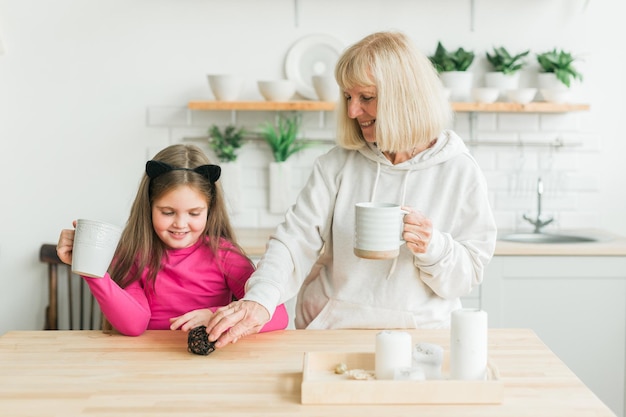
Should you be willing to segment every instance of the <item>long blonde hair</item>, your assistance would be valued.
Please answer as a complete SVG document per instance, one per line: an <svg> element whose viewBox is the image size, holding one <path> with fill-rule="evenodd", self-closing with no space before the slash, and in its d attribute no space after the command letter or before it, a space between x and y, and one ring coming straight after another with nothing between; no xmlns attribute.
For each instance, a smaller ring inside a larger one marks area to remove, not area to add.
<svg viewBox="0 0 626 417"><path fill-rule="evenodd" d="M339 86L342 91L359 86L364 87L375 86L377 90L376 138L378 148L382 151L395 153L426 146L451 124L452 116L451 107L444 94L443 87L436 71L428 57L415 48L406 35L398 32L377 32L366 37L347 49L339 59L335 69L335 77ZM338 104L337 124L338 144L347 149L360 149L365 143L358 122L348 117L347 100L340 100Z"/></svg>
<svg viewBox="0 0 626 417"><path fill-rule="evenodd" d="M221 238L228 240L239 250L230 222L219 181L213 182L191 169L211 163L206 155L196 146L188 144L176 144L163 149L154 156L153 160L163 162L177 168L186 168L190 170L171 170L152 179L144 172L125 227L118 245L110 271L111 278L123 288L140 279L144 270L148 268L147 280L153 284L157 274L161 267L162 260L167 248L153 229L152 220L152 206L153 202L172 189L183 185L191 187L206 197L208 207L207 222L204 233L208 238L207 243L215 254L218 250Z"/></svg>

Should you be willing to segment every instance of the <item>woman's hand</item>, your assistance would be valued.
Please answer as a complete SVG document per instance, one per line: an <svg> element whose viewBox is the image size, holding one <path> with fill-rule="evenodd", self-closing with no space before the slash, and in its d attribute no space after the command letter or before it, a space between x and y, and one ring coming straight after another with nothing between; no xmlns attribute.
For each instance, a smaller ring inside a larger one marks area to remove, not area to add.
<svg viewBox="0 0 626 417"><path fill-rule="evenodd" d="M170 329L175 330L180 329L184 331L188 331L194 328L202 325L207 326L208 323L213 314L213 312L209 309L197 309L199 310L194 310L177 317L170 318Z"/></svg>
<svg viewBox="0 0 626 417"><path fill-rule="evenodd" d="M268 311L261 305L253 301L239 300L217 310L210 319L207 325L208 341L214 341L217 348L222 347L230 343L235 343L241 338L247 335L259 332L263 326L269 321L271 317Z"/></svg>
<svg viewBox="0 0 626 417"><path fill-rule="evenodd" d="M56 249L58 257L66 264L71 265L72 261L72 254L75 232L75 230L69 229L63 229L61 232ZM76 228L76 219L72 223L74 228Z"/></svg>
<svg viewBox="0 0 626 417"><path fill-rule="evenodd" d="M432 235L433 228L431 220L418 211L416 211L409 207L402 207L402 209L410 212L404 216L403 238L406 242L407 247L415 254L424 253L427 251Z"/></svg>

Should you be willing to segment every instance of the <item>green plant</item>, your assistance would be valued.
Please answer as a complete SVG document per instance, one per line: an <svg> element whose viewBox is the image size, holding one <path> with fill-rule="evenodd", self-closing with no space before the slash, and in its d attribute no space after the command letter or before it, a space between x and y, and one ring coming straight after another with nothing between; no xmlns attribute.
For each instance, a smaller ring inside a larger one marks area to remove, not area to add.
<svg viewBox="0 0 626 417"><path fill-rule="evenodd" d="M268 122L263 125L261 134L272 150L274 158L276 162L284 162L292 155L311 145L312 142L297 140L297 136L301 123L301 117L298 113L291 117L280 115L275 125Z"/></svg>
<svg viewBox="0 0 626 417"><path fill-rule="evenodd" d="M582 81L583 78L581 73L577 71L573 64L577 60L572 54L562 50L555 49L542 53L536 54L537 60L541 68L542 72L555 73L557 79L561 81L565 86L570 87L572 79Z"/></svg>
<svg viewBox="0 0 626 417"><path fill-rule="evenodd" d="M501 72L505 74L513 74L522 69L527 64L523 59L529 54L530 49L515 55L511 55L506 48L501 46L501 47L493 47L493 55L486 51L486 57L488 61L492 66L495 72Z"/></svg>
<svg viewBox="0 0 626 417"><path fill-rule="evenodd" d="M463 48L459 48L455 51L447 51L440 41L439 41L434 55L428 57L429 59L436 69L438 73L452 71L466 71L472 63L475 57L474 52L464 50Z"/></svg>
<svg viewBox="0 0 626 417"><path fill-rule="evenodd" d="M216 125L212 125L209 129L209 147L213 150L220 161L225 162L231 162L237 160L237 155L236 151L242 146L244 132L246 131L242 128L237 129L235 125L228 125L222 130Z"/></svg>

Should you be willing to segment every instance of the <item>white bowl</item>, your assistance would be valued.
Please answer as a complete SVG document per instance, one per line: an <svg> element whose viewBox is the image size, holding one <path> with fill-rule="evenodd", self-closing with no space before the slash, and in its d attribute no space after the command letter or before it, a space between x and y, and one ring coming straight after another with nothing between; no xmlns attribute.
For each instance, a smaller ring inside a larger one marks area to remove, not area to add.
<svg viewBox="0 0 626 417"><path fill-rule="evenodd" d="M325 101L337 101L339 96L339 88L335 80L334 76L313 75L312 78L312 83L316 94L320 100Z"/></svg>
<svg viewBox="0 0 626 417"><path fill-rule="evenodd" d="M472 97L475 102L482 103L492 103L496 101L499 95L499 89L487 87L481 88L473 88L471 92Z"/></svg>
<svg viewBox="0 0 626 417"><path fill-rule="evenodd" d="M506 96L509 101L514 103L525 104L530 103L535 97L537 92L537 88L519 88L521 89L506 90Z"/></svg>
<svg viewBox="0 0 626 417"><path fill-rule="evenodd" d="M546 102L557 103L569 103L571 100L571 91L562 89L541 89L540 92L543 98Z"/></svg>
<svg viewBox="0 0 626 417"><path fill-rule="evenodd" d="M258 81L258 88L263 97L268 101L289 101L294 94L296 89L295 82L288 80L265 80L261 81Z"/></svg>
<svg viewBox="0 0 626 417"><path fill-rule="evenodd" d="M240 76L229 74L208 74L207 76L210 87L216 99L223 101L235 101L239 97L244 85L244 79Z"/></svg>

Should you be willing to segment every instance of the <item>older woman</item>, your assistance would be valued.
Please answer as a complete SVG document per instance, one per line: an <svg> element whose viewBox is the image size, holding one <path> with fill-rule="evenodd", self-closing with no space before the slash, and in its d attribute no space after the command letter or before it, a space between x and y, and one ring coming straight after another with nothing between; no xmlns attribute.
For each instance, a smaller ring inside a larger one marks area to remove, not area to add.
<svg viewBox="0 0 626 417"><path fill-rule="evenodd" d="M346 50L337 63L335 77L344 96L338 106L338 145L316 161L309 179L294 205L271 237L265 254L247 285L245 297L219 310L210 320L206 330L219 347L259 330L269 319L276 306L298 293L295 327L311 329L356 328L436 328L449 326L450 312L461 307L460 298L482 282L484 269L493 255L497 231L489 203L486 182L480 169L461 139L447 128L451 120L451 111L437 74L427 57L415 49L407 37L401 33L383 32L369 35ZM395 260L370 260L357 257L353 252L355 204L364 201L398 203L409 213L404 216L403 238L406 242Z"/></svg>

